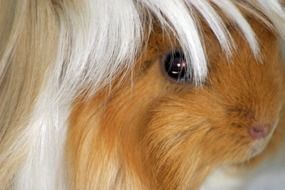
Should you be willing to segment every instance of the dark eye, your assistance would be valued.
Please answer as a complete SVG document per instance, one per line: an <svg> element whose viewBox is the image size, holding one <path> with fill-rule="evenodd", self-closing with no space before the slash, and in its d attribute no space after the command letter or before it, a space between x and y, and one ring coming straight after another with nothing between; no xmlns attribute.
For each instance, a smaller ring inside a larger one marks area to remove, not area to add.
<svg viewBox="0 0 285 190"><path fill-rule="evenodd" d="M164 70L169 77L174 80L178 82L187 82L190 78L187 72L188 71L187 64L185 57L182 51L175 51L166 55L165 59L163 61Z"/></svg>

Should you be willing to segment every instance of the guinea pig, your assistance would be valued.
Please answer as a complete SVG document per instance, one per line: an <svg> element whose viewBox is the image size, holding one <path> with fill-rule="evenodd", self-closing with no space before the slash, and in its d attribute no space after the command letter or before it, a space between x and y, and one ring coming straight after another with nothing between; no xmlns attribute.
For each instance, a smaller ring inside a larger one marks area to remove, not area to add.
<svg viewBox="0 0 285 190"><path fill-rule="evenodd" d="M278 0L163 0L0 0L0 190L243 190L257 181L259 186L252 186L257 190L262 184L255 176L255 172L270 173L259 169L261 165L272 166L264 161L275 155L284 139L284 105L285 87L284 66L279 47L281 39L285 39L285 16L284 1ZM270 186L268 178L262 182Z"/></svg>
<svg viewBox="0 0 285 190"><path fill-rule="evenodd" d="M135 66L128 74L129 80L122 80L120 76L113 83L111 88L104 89L96 96L90 99L80 98L75 103L70 119L70 128L68 132L68 157L71 170L72 189L170 189L210 189L211 185L204 182L209 174L219 170L229 177L238 171L240 172L256 164L267 154L271 152L279 142L282 135L282 126L277 127L281 116L281 110L284 103L284 67L280 58L278 39L274 33L256 20L250 20L261 45L261 59L257 60L250 50L249 46L236 29L232 28L230 30L237 47L231 59L224 55L212 33L208 28L204 28L206 49L209 61L209 71L207 79L201 85L197 86L190 75L186 75L187 66L183 51L171 36L167 37L161 29L155 28L152 32L146 49L137 60ZM218 189L223 189L221 185ZM228 187L224 189L233 189Z"/></svg>

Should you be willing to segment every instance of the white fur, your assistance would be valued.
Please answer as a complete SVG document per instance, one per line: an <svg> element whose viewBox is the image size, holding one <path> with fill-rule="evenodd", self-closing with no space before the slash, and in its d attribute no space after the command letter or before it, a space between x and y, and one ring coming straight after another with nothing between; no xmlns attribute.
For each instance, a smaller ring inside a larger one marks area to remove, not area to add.
<svg viewBox="0 0 285 190"><path fill-rule="evenodd" d="M85 89L89 89L92 95L103 86L107 85L118 72L132 67L135 57L139 51L142 44L143 34L148 33L147 29L152 28L151 13L158 19L162 27L172 31L184 50L193 71L197 84L203 81L207 75L207 59L204 52L203 37L200 32L195 9L197 9L206 20L216 36L225 52L230 55L234 45L229 32L219 15L210 2L216 3L229 18L241 31L249 43L254 53L258 54L258 45L251 27L243 17L236 4L241 4L248 7L248 3L254 4L273 24L271 27L278 30L283 37L285 32L284 22L285 18L284 10L278 0L247 0L243 1L201 0L93 0L86 0L76 3L76 1L63 0L54 8L59 28L58 51L56 60L47 73L28 126L22 135L22 140L10 146L21 146L21 142L28 142L30 150L22 168L15 180L15 190L51 190L56 189L63 190L69 187L65 182L64 165L64 145L68 123L67 120L72 102L77 95ZM39 6L53 6L49 4L40 4ZM0 67L0 73L4 70ZM145 23L146 19L150 22Z"/></svg>
<svg viewBox="0 0 285 190"><path fill-rule="evenodd" d="M240 190L244 189L245 176L243 176L239 174L235 174L233 171L227 171L232 169L226 168L221 168L219 169L218 169L208 176L208 177L205 181L200 188L200 190Z"/></svg>
<svg viewBox="0 0 285 190"><path fill-rule="evenodd" d="M283 147L285 142L283 142L278 154L274 155L274 157L269 157L261 164L256 168L249 172L247 171L245 172L235 173L234 169L228 168L220 168L215 171L210 175L208 177L200 189L201 190L270 190L283 190L284 188L285 172L285 168L279 166L283 166L285 161L285 151Z"/></svg>

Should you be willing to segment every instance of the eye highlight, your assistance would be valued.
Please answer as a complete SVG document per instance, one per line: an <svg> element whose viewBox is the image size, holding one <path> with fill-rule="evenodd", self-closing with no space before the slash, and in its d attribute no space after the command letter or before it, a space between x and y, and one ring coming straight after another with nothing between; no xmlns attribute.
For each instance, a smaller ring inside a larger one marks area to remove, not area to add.
<svg viewBox="0 0 285 190"><path fill-rule="evenodd" d="M174 80L177 82L191 82L191 77L187 72L189 68L187 63L183 52L179 50L177 50L167 54L165 58L164 58L162 62L164 71L170 79Z"/></svg>

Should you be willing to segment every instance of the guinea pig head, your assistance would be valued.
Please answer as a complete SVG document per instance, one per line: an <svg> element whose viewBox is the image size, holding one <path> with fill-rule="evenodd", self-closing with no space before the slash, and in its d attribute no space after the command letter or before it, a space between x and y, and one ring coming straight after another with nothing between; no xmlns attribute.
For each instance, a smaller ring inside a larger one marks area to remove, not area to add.
<svg viewBox="0 0 285 190"><path fill-rule="evenodd" d="M205 46L208 56L208 76L201 85L195 85L191 76L186 75L187 65L183 54L176 42L172 41L159 29L155 29L151 35L146 49L141 55L132 71L132 80L131 85L125 81L116 81L111 90L107 89L91 101L77 104L71 117L70 141L73 160L77 160L75 171L79 172L89 170L96 171L101 169L93 181L98 183L102 171L112 167L114 172L114 166L109 164L113 161L119 166L116 181L123 181L128 179L127 174L133 171L132 176L136 175L153 189L175 189L198 188L210 171L219 166L242 164L255 158L278 139L278 130L277 126L284 97L284 69L280 59L278 41L275 35L261 24L253 23L260 46L260 54L254 56L248 44L235 28L231 32L233 38L236 43L236 48L231 57L225 56L213 35L210 31L205 30ZM77 153L81 151L95 155L93 160L81 160ZM86 138L88 133L94 133L95 136ZM80 142L76 147L74 142ZM84 147L88 143L89 149ZM107 164L106 169L101 168ZM87 177L82 177L83 182Z"/></svg>
<svg viewBox="0 0 285 190"><path fill-rule="evenodd" d="M187 187L187 182L192 182L193 187L202 180L204 174L215 167L223 165L234 165L244 163L254 159L264 151L269 143L274 144L278 139L279 134L276 128L279 120L281 108L283 104L284 94L284 81L283 68L280 58L277 40L273 33L257 24L255 24L257 36L261 45L260 55L254 56L247 43L238 33L232 32L235 40L237 49L229 60L221 51L214 39L209 38L206 45L209 58L209 73L205 82L200 86L195 86L190 78L183 79L184 71L182 67L185 61L181 51L174 50L170 55L171 59L163 58L155 64L162 64L162 71L165 78L164 87L166 92L155 100L149 111L149 121L143 129L145 152L153 167L160 184L172 184L171 189ZM180 76L176 75L179 69Z"/></svg>

